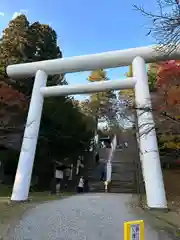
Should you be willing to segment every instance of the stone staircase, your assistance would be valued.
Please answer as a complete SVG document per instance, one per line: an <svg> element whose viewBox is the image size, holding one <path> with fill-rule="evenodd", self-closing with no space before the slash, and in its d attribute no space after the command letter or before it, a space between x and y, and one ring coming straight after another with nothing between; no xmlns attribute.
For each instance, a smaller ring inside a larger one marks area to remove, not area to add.
<svg viewBox="0 0 180 240"><path fill-rule="evenodd" d="M100 177L101 167L99 164L95 163L95 161L92 161L91 164L88 165L86 173L86 177L88 178L90 187L90 192L104 192L104 182L100 181ZM100 149L99 152L100 159L107 159L110 149L106 148L102 148L104 149Z"/></svg>
<svg viewBox="0 0 180 240"><path fill-rule="evenodd" d="M96 163L93 168L91 165L87 171L88 181L89 179L90 192L104 192L104 183L100 181L100 170L98 165Z"/></svg>
<svg viewBox="0 0 180 240"><path fill-rule="evenodd" d="M121 150L116 149L114 156L112 160L112 169L111 182L109 192L116 193L136 193L138 194L142 192L142 175L140 166L138 153L136 147L136 146L126 148L125 147Z"/></svg>
<svg viewBox="0 0 180 240"><path fill-rule="evenodd" d="M124 147L122 150L116 149L114 156L112 160L112 170L111 183L109 187L109 192L114 193L136 193L138 194L144 192L144 187L142 179L142 174L140 164L139 157L136 145L133 141L133 143L129 143L128 149ZM89 154L86 163L85 169L82 174L85 178L89 180L90 192L105 192L104 187L104 183L100 181L100 165L95 162L93 158L92 154ZM110 149L106 148L104 149L100 149L100 158L108 159L108 156ZM78 179L79 181L79 176Z"/></svg>
<svg viewBox="0 0 180 240"><path fill-rule="evenodd" d="M115 152L115 154L114 158L112 162L112 168L111 183L110 192L125 193L136 193L138 188L137 185L137 169L136 165L133 161L132 159L132 162L126 162L126 160L127 156L121 152Z"/></svg>

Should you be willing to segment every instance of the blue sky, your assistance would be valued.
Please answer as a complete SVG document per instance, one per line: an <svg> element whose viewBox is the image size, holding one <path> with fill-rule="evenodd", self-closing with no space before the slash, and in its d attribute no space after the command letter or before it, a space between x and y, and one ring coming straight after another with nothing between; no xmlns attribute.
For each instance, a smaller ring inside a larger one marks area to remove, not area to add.
<svg viewBox="0 0 180 240"><path fill-rule="evenodd" d="M156 0L147 1L139 0L94 0L88 1L76 0L45 0L25 0L0 0L0 31L7 26L13 15L15 15L19 12L25 12L30 22L37 21L49 24L55 29L58 35L58 41L63 52L64 57L96 53L107 51L150 45L154 43L153 38L145 36L147 35L149 24L148 19L142 16L140 12L133 10L133 4L142 5L147 9L151 11L156 11ZM68 74L67 79L69 83L85 83L87 80L88 72L80 73ZM128 68L118 68L114 69L108 70L108 76L112 79L122 79L124 75Z"/></svg>

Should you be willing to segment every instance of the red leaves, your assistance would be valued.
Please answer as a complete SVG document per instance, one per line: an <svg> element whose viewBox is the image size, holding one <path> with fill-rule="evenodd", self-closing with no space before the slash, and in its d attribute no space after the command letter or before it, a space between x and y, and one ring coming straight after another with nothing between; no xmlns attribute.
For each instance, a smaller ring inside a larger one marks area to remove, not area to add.
<svg viewBox="0 0 180 240"><path fill-rule="evenodd" d="M24 95L16 90L14 89L10 86L2 82L0 82L0 103L5 103L3 104L11 105L18 104L19 108L20 108L24 107L23 108L27 105L27 101Z"/></svg>
<svg viewBox="0 0 180 240"><path fill-rule="evenodd" d="M167 61L162 63L159 65L159 69L157 75L157 87L166 87L170 85L174 85L174 84L176 80L179 84L180 74L180 61L170 60L172 61Z"/></svg>
<svg viewBox="0 0 180 240"><path fill-rule="evenodd" d="M9 128L12 124L13 126L15 125L22 122L22 120L24 117L24 113L28 106L28 101L24 95L3 82L0 82L0 117L1 127L5 128L8 126Z"/></svg>
<svg viewBox="0 0 180 240"><path fill-rule="evenodd" d="M173 111L172 110L176 112L180 110L180 61L170 60L172 61L169 61L163 62L159 64L159 68L157 76L157 82L156 82L158 90L158 93L161 99L161 107L165 112L168 108L168 110Z"/></svg>
<svg viewBox="0 0 180 240"><path fill-rule="evenodd" d="M156 78L156 86L157 91L151 93L152 97L152 107L158 111L154 111L154 115L157 127L159 132L170 132L174 133L179 132L179 128L180 104L180 61L170 60L172 61L169 61L158 63L158 66Z"/></svg>

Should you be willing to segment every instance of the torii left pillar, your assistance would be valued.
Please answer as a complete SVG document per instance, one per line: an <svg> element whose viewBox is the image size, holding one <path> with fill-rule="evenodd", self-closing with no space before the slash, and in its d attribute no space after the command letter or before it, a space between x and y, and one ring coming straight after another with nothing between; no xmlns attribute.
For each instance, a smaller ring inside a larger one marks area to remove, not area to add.
<svg viewBox="0 0 180 240"><path fill-rule="evenodd" d="M28 199L29 190L30 186L32 171L33 167L36 148L39 131L40 123L42 112L44 98L42 94L40 92L41 87L45 87L46 85L48 76L47 75L44 71L38 70L36 74L32 93L29 110L25 129L22 145L16 175L11 198L12 201L24 201Z"/></svg>

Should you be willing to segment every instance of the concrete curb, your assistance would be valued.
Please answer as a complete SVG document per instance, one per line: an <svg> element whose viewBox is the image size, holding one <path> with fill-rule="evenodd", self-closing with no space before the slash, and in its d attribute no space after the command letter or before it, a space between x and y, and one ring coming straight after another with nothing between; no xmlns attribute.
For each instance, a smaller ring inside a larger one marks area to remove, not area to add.
<svg viewBox="0 0 180 240"><path fill-rule="evenodd" d="M172 211L169 209L164 209L166 210L162 209L160 210L154 209L150 209L147 207L143 206L143 205L140 201L139 206L145 213L146 213L152 216L153 217L154 217L158 220L169 226L168 233L173 235L175 238L176 240L176 236L179 240L180 236L180 224L179 226L176 224L171 222L164 218L158 215L161 213L167 213Z"/></svg>
<svg viewBox="0 0 180 240"><path fill-rule="evenodd" d="M174 211L171 211L171 209L154 209L148 208L144 201L139 196L135 198L134 198L132 202L132 206L134 206L138 208L146 214L153 218L157 219L158 220L162 223L167 226L166 232L172 236L174 240L179 240L180 238L180 225L174 223L168 220L161 216L159 216L163 214L167 214Z"/></svg>
<svg viewBox="0 0 180 240"><path fill-rule="evenodd" d="M147 213L151 214L151 215L156 217L158 219L165 222L166 223L174 228L179 228L179 226L167 220L162 217L158 216L158 211L157 210L148 209L148 208L141 207L141 209L145 211ZM162 211L159 211L160 212L162 213Z"/></svg>

